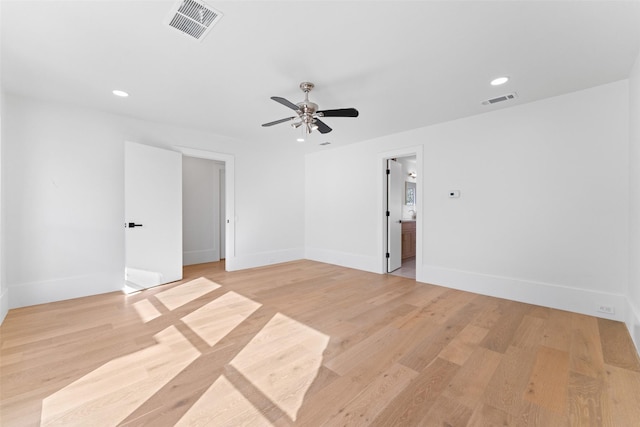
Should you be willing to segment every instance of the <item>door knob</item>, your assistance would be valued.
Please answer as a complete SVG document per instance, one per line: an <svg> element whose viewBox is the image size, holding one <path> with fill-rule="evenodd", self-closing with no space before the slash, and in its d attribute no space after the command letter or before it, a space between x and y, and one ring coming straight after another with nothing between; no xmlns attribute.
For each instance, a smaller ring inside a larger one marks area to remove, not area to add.
<svg viewBox="0 0 640 427"><path fill-rule="evenodd" d="M128 225L129 228L140 227L142 227L142 224L136 224L132 222L129 222Z"/></svg>

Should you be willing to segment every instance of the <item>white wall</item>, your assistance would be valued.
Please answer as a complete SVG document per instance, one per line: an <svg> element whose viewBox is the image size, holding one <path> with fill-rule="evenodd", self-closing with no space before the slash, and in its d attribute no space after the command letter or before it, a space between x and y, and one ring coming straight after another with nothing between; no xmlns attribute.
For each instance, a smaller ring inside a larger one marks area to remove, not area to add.
<svg viewBox="0 0 640 427"><path fill-rule="evenodd" d="M5 272L4 227L4 191L2 187L4 183L3 175L4 171L2 166L3 160L3 137L4 129L2 125L3 121L4 101L4 95L0 86L0 323L3 321L7 314L9 309L9 304L8 289Z"/></svg>
<svg viewBox="0 0 640 427"><path fill-rule="evenodd" d="M629 311L626 321L627 325L638 350L640 353L640 53L636 60L629 79L630 107L630 126L629 161L630 175L629 179L630 189L630 208L629 212L630 226L629 267Z"/></svg>
<svg viewBox="0 0 640 427"><path fill-rule="evenodd" d="M622 319L625 313L628 276L628 84L626 80L562 96L377 139L345 147L307 155L306 216L307 257L381 273L381 186L379 158L382 153L419 144L423 146L423 176L418 185L418 196L422 209L417 221L422 223L422 271L417 280L481 293L592 314L598 304L613 305L617 311L613 318ZM461 190L460 199L448 199L448 191ZM329 164L333 173L325 173Z"/></svg>
<svg viewBox="0 0 640 427"><path fill-rule="evenodd" d="M8 288L5 275L4 238L4 213L3 209L4 204L3 200L4 194L2 187L4 180L2 179L3 173L2 163L3 161L2 153L3 149L3 139L4 129L2 125L3 121L3 115L5 99L4 92L2 85L2 78L0 74L0 324L3 320L8 312L9 307ZM2 5L0 1L0 16L2 12ZM1 64L1 59L2 55L0 55L0 70L2 69ZM1 30L0 32L0 45L1 43Z"/></svg>
<svg viewBox="0 0 640 427"><path fill-rule="evenodd" d="M183 257L183 265L189 265L220 260L220 171L224 169L224 165L207 159L202 159L184 156L183 161Z"/></svg>
<svg viewBox="0 0 640 427"><path fill-rule="evenodd" d="M378 258L382 245L377 236L378 224L377 214L380 210L377 184L382 182L378 175L382 173L382 166L377 164L375 154L379 143L371 147L364 144L352 144L341 148L317 152L306 156L305 184L306 224L305 230L306 256L309 259L375 272L382 273L381 264Z"/></svg>
<svg viewBox="0 0 640 427"><path fill-rule="evenodd" d="M123 201L121 196L123 187L123 150L111 118L96 117L87 112L58 109L50 105L30 103L7 97L5 147L5 211L7 224L13 224L6 230L7 266L7 277L11 307L26 305L120 289L123 267Z"/></svg>
<svg viewBox="0 0 640 427"><path fill-rule="evenodd" d="M3 112L4 208L6 223L12 226L5 229L6 271L10 307L16 307L118 290L122 287L124 266L123 189L123 141L128 140L163 147L182 146L234 155L235 167L235 254L227 254L227 262L241 268L301 258L304 252L303 154L294 147L266 147L262 150L250 149L242 142L198 131L137 120L85 109L7 94Z"/></svg>

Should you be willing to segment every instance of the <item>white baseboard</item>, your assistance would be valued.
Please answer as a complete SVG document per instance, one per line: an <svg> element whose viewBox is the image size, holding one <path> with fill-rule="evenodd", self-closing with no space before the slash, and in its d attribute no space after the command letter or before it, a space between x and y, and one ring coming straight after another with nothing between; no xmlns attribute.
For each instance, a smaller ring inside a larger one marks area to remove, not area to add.
<svg viewBox="0 0 640 427"><path fill-rule="evenodd" d="M418 281L500 298L590 315L624 322L627 316L628 308L628 301L625 295L574 288L565 286L471 272L426 265L423 265L421 277L417 277ZM599 305L605 305L614 307L614 314L607 314L596 311Z"/></svg>
<svg viewBox="0 0 640 427"><path fill-rule="evenodd" d="M137 291L160 285L163 281L161 273L157 272L133 268L129 267L125 267L125 292L128 293L132 291Z"/></svg>
<svg viewBox="0 0 640 427"><path fill-rule="evenodd" d="M381 269L380 257L370 256L364 256L360 254L357 254L320 249L314 248L306 248L305 254L305 258L311 260L366 271L381 274L379 273L384 273Z"/></svg>
<svg viewBox="0 0 640 427"><path fill-rule="evenodd" d="M227 271L234 271L264 266L302 259L304 258L304 248L295 248L286 250L255 253L256 254L241 255L233 257L227 257L225 260L225 266Z"/></svg>
<svg viewBox="0 0 640 427"><path fill-rule="evenodd" d="M640 308L634 305L632 301L628 298L628 304L627 315L625 321L630 334L639 355L640 355Z"/></svg>
<svg viewBox="0 0 640 427"><path fill-rule="evenodd" d="M122 290L124 283L124 269L119 272L107 272L36 282L23 283L19 284L9 284L8 292L10 295L9 308L15 308L40 304L76 298L93 295Z"/></svg>
<svg viewBox="0 0 640 427"><path fill-rule="evenodd" d="M0 292L0 325L3 322L9 310L9 295L8 290L9 289L5 288Z"/></svg>
<svg viewBox="0 0 640 427"><path fill-rule="evenodd" d="M215 262L220 260L217 249L213 248L209 249L192 251L183 251L183 265L189 265L205 263L210 262Z"/></svg>

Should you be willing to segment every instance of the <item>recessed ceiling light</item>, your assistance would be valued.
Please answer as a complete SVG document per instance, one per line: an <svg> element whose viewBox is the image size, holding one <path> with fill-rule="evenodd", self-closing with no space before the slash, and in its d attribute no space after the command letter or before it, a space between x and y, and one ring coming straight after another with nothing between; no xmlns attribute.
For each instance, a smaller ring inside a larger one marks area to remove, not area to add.
<svg viewBox="0 0 640 427"><path fill-rule="evenodd" d="M498 86L506 83L509 79L509 77L505 76L501 77L499 77L492 80L490 83L493 86Z"/></svg>
<svg viewBox="0 0 640 427"><path fill-rule="evenodd" d="M295 140L298 142L304 142L305 140L304 138L300 137Z"/></svg>
<svg viewBox="0 0 640 427"><path fill-rule="evenodd" d="M122 97L127 97L130 95L126 92L121 90L113 90L112 92L115 96Z"/></svg>

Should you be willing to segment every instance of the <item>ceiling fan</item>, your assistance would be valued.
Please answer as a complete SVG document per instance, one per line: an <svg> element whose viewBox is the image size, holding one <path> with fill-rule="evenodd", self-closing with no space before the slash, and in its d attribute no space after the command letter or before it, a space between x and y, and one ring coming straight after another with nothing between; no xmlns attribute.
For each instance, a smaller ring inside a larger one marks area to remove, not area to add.
<svg viewBox="0 0 640 427"><path fill-rule="evenodd" d="M299 87L305 94L305 100L295 104L282 97L273 96L271 99L295 111L298 115L262 124L263 128L289 121L295 121L290 125L295 128L302 128L303 134L307 135L316 130L323 134L331 132L332 128L318 118L321 117L358 117L359 113L355 108L351 108L324 110L318 110L318 105L308 100L308 93L314 88L314 84L310 82L302 82Z"/></svg>

